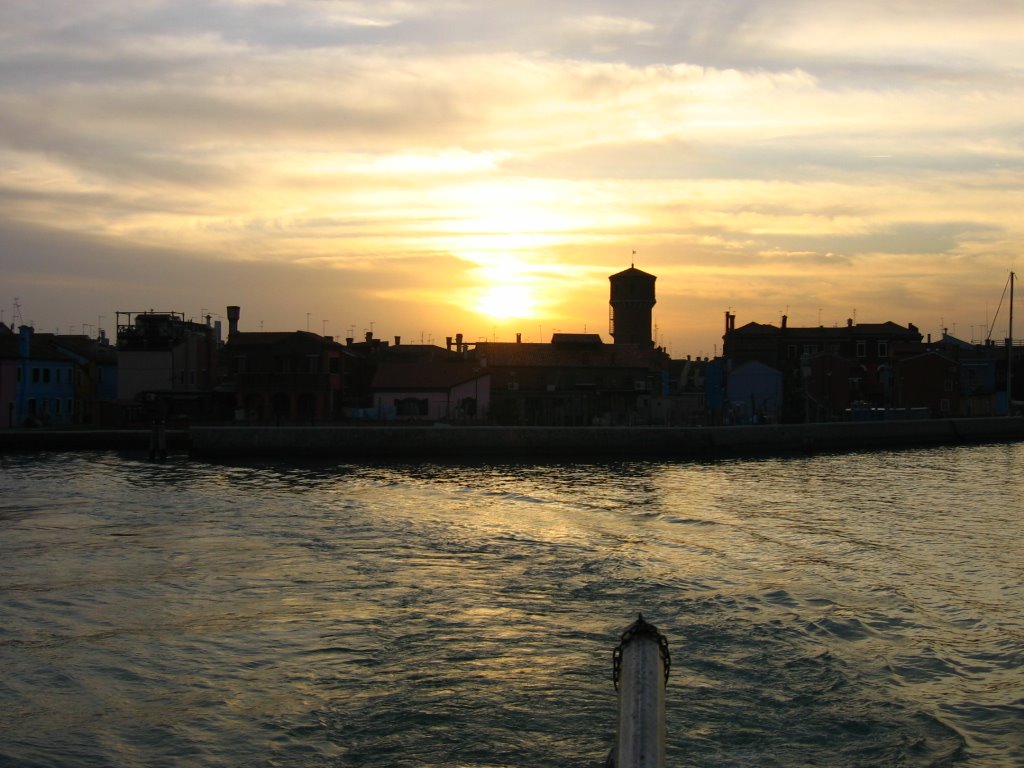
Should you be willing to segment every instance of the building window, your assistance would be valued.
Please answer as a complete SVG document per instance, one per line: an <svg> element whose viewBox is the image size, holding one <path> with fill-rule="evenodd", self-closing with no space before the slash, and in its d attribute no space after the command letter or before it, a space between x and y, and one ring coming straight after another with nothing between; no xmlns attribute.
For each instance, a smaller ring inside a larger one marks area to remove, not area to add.
<svg viewBox="0 0 1024 768"><path fill-rule="evenodd" d="M22 384L22 369L20 366L17 368L16 375L16 382L20 384L21 382Z"/></svg>
<svg viewBox="0 0 1024 768"><path fill-rule="evenodd" d="M331 357L329 360L329 371L331 374L335 374L339 373L340 367L340 359L336 357Z"/></svg>
<svg viewBox="0 0 1024 768"><path fill-rule="evenodd" d="M950 401L947 399L940 399L940 411L943 413L948 413L950 410Z"/></svg>
<svg viewBox="0 0 1024 768"><path fill-rule="evenodd" d="M883 358L889 356L889 349L887 341L879 341L877 347L878 357Z"/></svg>
<svg viewBox="0 0 1024 768"><path fill-rule="evenodd" d="M45 367L42 371L42 382L48 384L51 380L51 369Z"/></svg>
<svg viewBox="0 0 1024 768"><path fill-rule="evenodd" d="M866 341L856 341L856 357L861 358L866 357Z"/></svg>
<svg viewBox="0 0 1024 768"><path fill-rule="evenodd" d="M61 401L58 399L54 399L54 413L57 417L61 415Z"/></svg>
<svg viewBox="0 0 1024 768"><path fill-rule="evenodd" d="M954 381L948 378L944 380L944 391L948 392L952 392L954 388Z"/></svg>
<svg viewBox="0 0 1024 768"><path fill-rule="evenodd" d="M789 344L787 350L787 355L789 359L796 359L798 355L797 354L797 344Z"/></svg>
<svg viewBox="0 0 1024 768"><path fill-rule="evenodd" d="M29 398L27 402L27 410L29 415L34 417L36 414L36 402L35 398Z"/></svg>
<svg viewBox="0 0 1024 768"><path fill-rule="evenodd" d="M816 344L804 344L804 355L813 355L817 353L818 349Z"/></svg>
<svg viewBox="0 0 1024 768"><path fill-rule="evenodd" d="M400 399L395 399L394 403L397 415L409 417L427 416L429 412L428 407L428 400L424 398L407 397Z"/></svg>
<svg viewBox="0 0 1024 768"><path fill-rule="evenodd" d="M247 368L247 359L245 355L238 355L234 357L235 365L235 373L245 373Z"/></svg>
<svg viewBox="0 0 1024 768"><path fill-rule="evenodd" d="M37 385L40 381L40 369L35 367L32 370L32 383Z"/></svg>
<svg viewBox="0 0 1024 768"><path fill-rule="evenodd" d="M61 369L56 369L55 372L55 383L59 385L60 384L61 384L62 373Z"/></svg>

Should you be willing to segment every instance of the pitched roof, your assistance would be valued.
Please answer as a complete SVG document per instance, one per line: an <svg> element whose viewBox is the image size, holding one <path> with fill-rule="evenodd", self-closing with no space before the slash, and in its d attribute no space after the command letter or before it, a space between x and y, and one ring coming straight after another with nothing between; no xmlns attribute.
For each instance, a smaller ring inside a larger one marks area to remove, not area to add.
<svg viewBox="0 0 1024 768"><path fill-rule="evenodd" d="M377 390L448 390L460 384L488 375L486 371L472 361L455 360L416 361L385 360L378 364L372 380L372 389Z"/></svg>
<svg viewBox="0 0 1024 768"><path fill-rule="evenodd" d="M904 337L910 339L921 339L921 334L913 324L902 326L892 321L888 321L881 323L864 323L840 326L814 326L806 327L790 326L782 328L773 325L752 322L726 332L726 336L735 335L757 335L761 336L787 334L787 336L828 338L844 338L866 336Z"/></svg>
<svg viewBox="0 0 1024 768"><path fill-rule="evenodd" d="M489 367L539 367L612 368L648 368L662 361L657 351L641 345L587 345L499 342L477 342L475 356Z"/></svg>
<svg viewBox="0 0 1024 768"><path fill-rule="evenodd" d="M656 276L638 269L633 266L613 275L608 279L618 278L626 276L632 276L648 278L655 280Z"/></svg>
<svg viewBox="0 0 1024 768"><path fill-rule="evenodd" d="M288 332L274 331L257 331L253 332L237 332L229 336L226 349L237 352L249 347L278 347L319 350L326 346L342 347L339 343L321 335L306 331L292 331Z"/></svg>

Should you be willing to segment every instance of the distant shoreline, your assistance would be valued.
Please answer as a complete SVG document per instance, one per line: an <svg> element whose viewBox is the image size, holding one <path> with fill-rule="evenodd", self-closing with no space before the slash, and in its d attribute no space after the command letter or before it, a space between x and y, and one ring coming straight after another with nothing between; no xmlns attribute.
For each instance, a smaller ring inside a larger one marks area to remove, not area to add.
<svg viewBox="0 0 1024 768"><path fill-rule="evenodd" d="M882 449L919 446L1024 441L1024 417L978 418L719 427L514 427L472 426L200 426L166 430L166 451L171 453L188 452L201 459L317 457L359 460L404 459L529 458L615 458L648 457L697 459L747 455L796 454L865 449ZM149 429L79 430L19 429L0 431L0 452L103 450L153 451L153 432Z"/></svg>

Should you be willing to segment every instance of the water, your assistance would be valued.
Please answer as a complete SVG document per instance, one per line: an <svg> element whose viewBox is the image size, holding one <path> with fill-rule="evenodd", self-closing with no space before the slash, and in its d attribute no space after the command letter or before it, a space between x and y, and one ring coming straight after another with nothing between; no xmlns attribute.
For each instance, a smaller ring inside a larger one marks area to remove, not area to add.
<svg viewBox="0 0 1024 768"><path fill-rule="evenodd" d="M667 695L668 758L673 766L1024 766L1024 444L707 463L638 462L524 465L208 464L179 457L158 465L114 452L0 457L0 766L600 766L612 742L616 707L610 676L612 649L639 610L667 635L674 660Z"/></svg>

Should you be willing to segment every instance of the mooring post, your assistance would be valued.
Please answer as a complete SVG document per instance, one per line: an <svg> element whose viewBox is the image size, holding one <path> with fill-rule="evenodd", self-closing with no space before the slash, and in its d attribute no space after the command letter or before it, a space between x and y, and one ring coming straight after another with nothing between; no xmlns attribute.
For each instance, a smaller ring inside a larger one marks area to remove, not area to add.
<svg viewBox="0 0 1024 768"><path fill-rule="evenodd" d="M610 764L616 768L665 768L665 688L670 668L670 657L666 639L654 626L645 621L640 613L637 620L623 632L620 644L613 653L613 680L618 691L619 700L616 742Z"/></svg>
<svg viewBox="0 0 1024 768"><path fill-rule="evenodd" d="M166 460L167 454L167 448L166 425L162 420L156 420L153 424L150 439L150 460L154 461L158 458L162 461Z"/></svg>

